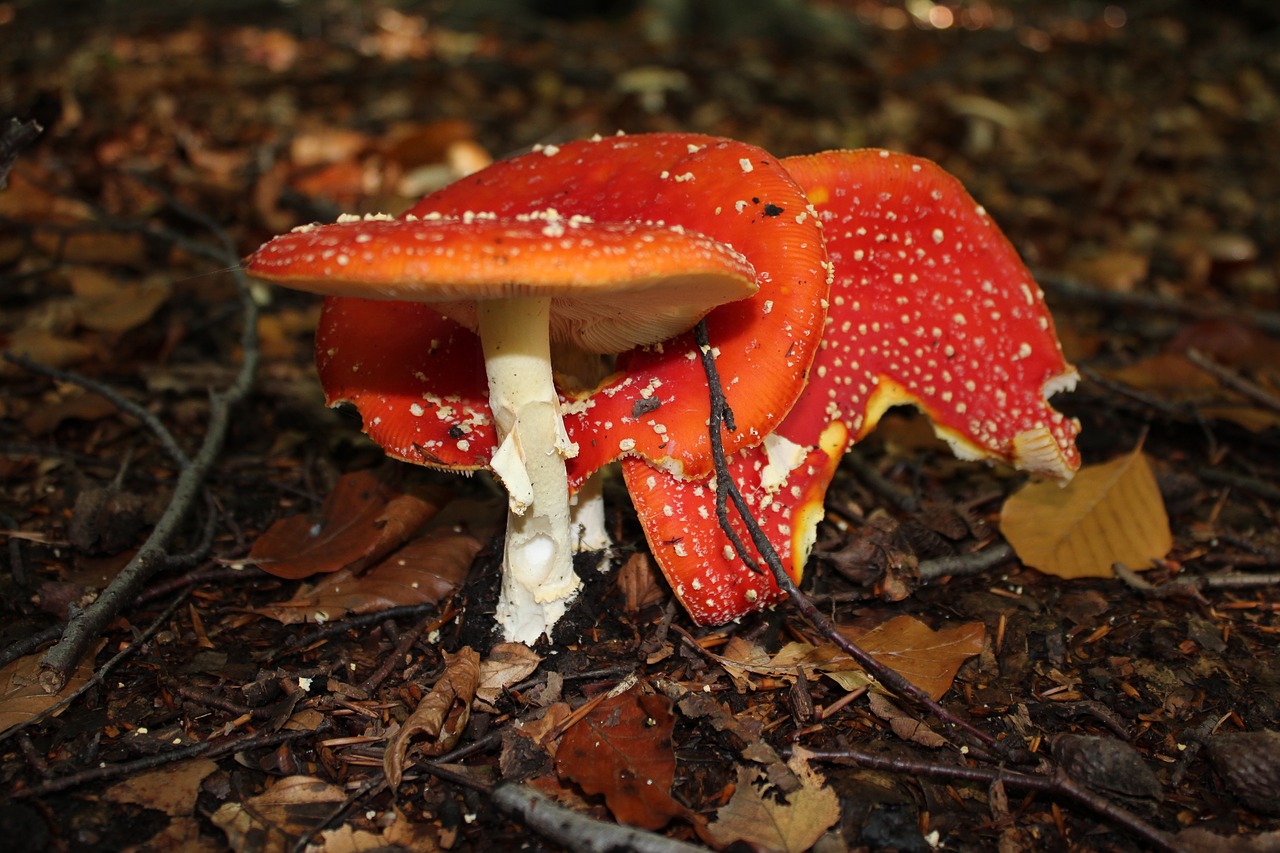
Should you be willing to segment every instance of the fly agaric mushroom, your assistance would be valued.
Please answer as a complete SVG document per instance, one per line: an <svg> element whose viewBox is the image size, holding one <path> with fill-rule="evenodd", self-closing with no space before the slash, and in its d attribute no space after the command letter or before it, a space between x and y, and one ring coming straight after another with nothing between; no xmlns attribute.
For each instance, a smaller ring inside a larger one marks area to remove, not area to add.
<svg viewBox="0 0 1280 853"><path fill-rule="evenodd" d="M1079 425L1050 408L1047 397L1074 386L1077 374L1065 361L1041 292L1005 237L954 177L929 161L879 150L829 152L782 161L819 211L835 275L826 330L807 388L776 432L761 444L728 457L730 471L792 577L799 580L820 520L824 493L846 448L869 433L889 407L913 404L929 416L936 431L960 458L1000 460L1066 481L1080 464L1074 441ZM626 459L624 473L655 557L687 610L700 624L718 624L767 606L780 595L771 574L747 571L717 522L713 492L703 484L685 483Z"/></svg>
<svg viewBox="0 0 1280 853"><path fill-rule="evenodd" d="M494 469L511 494L499 621L507 638L531 643L555 624L578 587L570 556L568 498L595 470L622 455L637 455L676 473L703 475L710 470L706 381L687 331L714 306L725 302L707 318L713 342L741 384L731 392L744 430L725 436L732 447L748 446L773 430L800 392L825 317L827 278L821 234L800 190L771 155L743 143L686 134L654 134L551 146L488 167L425 198L402 219L378 218L304 228L267 243L245 265L255 277L328 295L317 334L317 362L329 402L350 401L361 411L367 433L396 458L454 470ZM599 354L620 353L614 371L599 384L555 387L551 345ZM666 294L658 302L625 296L642 292ZM480 291L499 298L475 303Z"/></svg>

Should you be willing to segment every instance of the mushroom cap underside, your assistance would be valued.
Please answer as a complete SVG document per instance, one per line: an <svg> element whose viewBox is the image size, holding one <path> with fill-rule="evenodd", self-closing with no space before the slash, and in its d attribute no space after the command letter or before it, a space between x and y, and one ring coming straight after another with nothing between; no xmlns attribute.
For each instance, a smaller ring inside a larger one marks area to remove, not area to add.
<svg viewBox="0 0 1280 853"><path fill-rule="evenodd" d="M259 279L323 295L425 303L472 330L476 329L476 301L543 296L551 297L550 339L597 353L614 353L668 339L687 330L716 305L751 297L759 288L753 266L729 246L700 234L645 223L598 223L547 215L537 218L351 218L329 225L303 227L269 241L245 262L247 271Z"/></svg>

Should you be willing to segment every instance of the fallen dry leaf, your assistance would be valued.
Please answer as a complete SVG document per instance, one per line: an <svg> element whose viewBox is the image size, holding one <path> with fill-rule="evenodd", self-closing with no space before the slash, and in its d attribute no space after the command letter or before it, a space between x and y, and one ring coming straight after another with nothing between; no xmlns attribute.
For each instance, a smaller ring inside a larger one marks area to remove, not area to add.
<svg viewBox="0 0 1280 853"><path fill-rule="evenodd" d="M384 757L384 769L391 788L397 788L403 776L404 762L412 737L424 733L433 740L421 748L425 755L437 755L450 749L461 735L466 725L479 681L479 654L469 647L464 647L455 654L444 653L446 668L444 673L395 735L389 739Z"/></svg>
<svg viewBox="0 0 1280 853"><path fill-rule="evenodd" d="M1135 570L1144 570L1168 554L1173 542L1164 502L1141 448L1105 464L1083 467L1065 488L1049 482L1031 483L1009 498L1002 509L1001 530L1023 564L1062 578L1112 577L1115 562Z"/></svg>
<svg viewBox="0 0 1280 853"><path fill-rule="evenodd" d="M45 366L65 367L90 357L95 352L92 346L50 330L36 327L22 327L6 335L0 332L0 348L9 353L26 357ZM0 361L0 376L20 374L23 369L6 361Z"/></svg>
<svg viewBox="0 0 1280 853"><path fill-rule="evenodd" d="M892 668L936 700L940 699L951 686L960 667L969 658L981 653L985 638L985 626L980 622L949 625L935 630L910 615L900 615L868 631L846 627L840 630L878 661ZM823 669L829 676L834 670L829 666Z"/></svg>
<svg viewBox="0 0 1280 853"><path fill-rule="evenodd" d="M124 332L138 327L147 322L171 296L171 282L163 275L148 276L140 281L123 281L98 269L89 267L75 267L69 275L74 298L72 304L78 323L85 328L106 332Z"/></svg>
<svg viewBox="0 0 1280 853"><path fill-rule="evenodd" d="M840 817L839 799L833 790L825 786L825 780L808 765L803 748L795 748L788 765L801 783L801 787L782 800L762 792L758 784L764 780L762 774L744 765L738 766L738 785L730 801L718 811L716 820L707 829L717 842L726 846L740 840L758 849L799 853L810 849Z"/></svg>
<svg viewBox="0 0 1280 853"><path fill-rule="evenodd" d="M195 758L154 770L136 774L112 786L103 793L103 798L112 802L123 803L132 803L160 811L172 817L194 815L197 797L204 779L217 770L218 766L214 761L204 758Z"/></svg>
<svg viewBox="0 0 1280 853"><path fill-rule="evenodd" d="M644 551L637 551L625 560L617 573L615 582L623 594L624 610L630 614L635 614L648 605L661 601L666 596L666 588L658 579L659 575L651 555Z"/></svg>
<svg viewBox="0 0 1280 853"><path fill-rule="evenodd" d="M477 698L484 702L491 704L496 701L505 689L523 680L532 674L541 662L541 658L523 643L503 642L493 647L489 655L480 665L479 684L477 691Z"/></svg>
<svg viewBox="0 0 1280 853"><path fill-rule="evenodd" d="M142 843L125 849L129 851L182 851L182 853L220 853L227 849L226 845L219 844L217 840L201 833L202 821L194 817L178 817L172 819L166 827Z"/></svg>
<svg viewBox="0 0 1280 853"><path fill-rule="evenodd" d="M1120 369L1106 372L1107 378L1154 395L1168 401L1193 406L1201 417L1231 422L1252 432L1259 433L1280 424L1280 415L1253 403L1225 386L1209 372L1196 365L1181 352L1169 351L1138 360ZM1242 354L1231 354L1235 357L1244 358Z"/></svg>
<svg viewBox="0 0 1280 853"><path fill-rule="evenodd" d="M871 630L843 627L840 631L877 660L895 670L936 699L945 694L965 660L981 652L986 631L981 622L947 626L937 630L908 615L899 615ZM817 647L803 642L791 642L766 661L762 660L758 649L747 644L737 647L740 659L729 659L736 647L727 644L725 656L717 658L736 681L745 672L784 679L795 679L797 668L802 668L808 678L825 675L849 691L865 686L871 681L855 662L830 642Z"/></svg>
<svg viewBox="0 0 1280 853"><path fill-rule="evenodd" d="M225 833L230 847L234 851L267 851L284 853L292 848L292 842L331 818L334 804L345 802L346 796L342 788L312 777L295 776L281 779L265 792L242 802L225 802L210 818L211 822Z"/></svg>
<svg viewBox="0 0 1280 853"><path fill-rule="evenodd" d="M15 726L29 721L83 686L94 673L93 654L86 655L71 675L66 684L59 693L51 695L45 692L38 683L39 663L43 653L36 653L15 660L0 669L0 735ZM52 714L57 717L65 709L60 709Z"/></svg>
<svg viewBox="0 0 1280 853"><path fill-rule="evenodd" d="M74 388L64 390L60 389L56 398L52 400L43 400L22 419L23 427L30 435L43 436L55 431L65 420L76 419L87 421L95 421L120 413L119 409L114 403L95 393Z"/></svg>
<svg viewBox="0 0 1280 853"><path fill-rule="evenodd" d="M868 694L868 706L872 713L889 723L892 731L902 740L930 748L939 748L946 745L947 741L921 721L905 713L886 696L878 692L873 691Z"/></svg>
<svg viewBox="0 0 1280 853"><path fill-rule="evenodd" d="M292 599L268 605L253 611L286 624L329 621L348 615L377 612L391 607L437 603L451 595L465 577L483 543L470 534L433 528L361 574L345 569L324 576L312 586L300 589Z"/></svg>
<svg viewBox="0 0 1280 853"><path fill-rule="evenodd" d="M546 712L536 720L516 720L517 732L545 749L553 758L559 746L559 732L566 719L574 712L567 702L555 702L547 708Z"/></svg>
<svg viewBox="0 0 1280 853"><path fill-rule="evenodd" d="M300 579L317 573L334 572L345 568L357 572L401 545L438 511L443 495L433 490L397 493L370 471L356 471L341 477L322 507L320 521L314 522L304 514L280 519L260 536L251 549L249 560L273 575L290 579Z"/></svg>
<svg viewBox="0 0 1280 853"><path fill-rule="evenodd" d="M674 720L670 701L664 697L633 690L603 702L565 733L555 753L556 770L561 778L575 782L588 794L601 794L618 823L654 830L664 827L672 818L686 814L687 810L670 796L675 773L675 758L671 740Z"/></svg>

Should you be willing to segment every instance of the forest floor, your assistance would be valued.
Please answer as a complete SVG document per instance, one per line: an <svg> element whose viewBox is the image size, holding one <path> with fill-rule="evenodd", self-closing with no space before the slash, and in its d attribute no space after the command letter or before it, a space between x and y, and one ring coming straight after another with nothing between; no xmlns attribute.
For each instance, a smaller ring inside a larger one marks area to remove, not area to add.
<svg viewBox="0 0 1280 853"><path fill-rule="evenodd" d="M91 4L0 3L0 119L38 122L39 135L10 124L0 155L0 349L30 360L0 362L0 679L0 836L9 850L584 849L619 824L653 832L624 842L790 850L1280 850L1280 159L1280 23L1267 5L962 2L762 4L592 3L442 5L347 0L309 5L219 4L205 17L188 6ZM698 628L672 599L621 487L609 489L616 571L602 576L583 558L588 587L555 643L530 650L495 643L491 613L503 516L490 484L385 461L350 410L326 410L312 360L318 298L245 284L236 264L271 236L346 212L399 212L473 163L616 130L697 132L745 140L780 156L873 145L930 158L957 176L999 224L1040 281L1080 385L1053 403L1080 422L1083 464L1152 472L1148 498L1098 491L1125 541L1146 523L1170 531L1165 547L1110 577L1067 577L1026 567L1003 545L1001 509L1027 478L1005 467L956 462L919 417L894 411L838 471L803 587L835 622L938 695L943 707L1015 751L1011 763L832 663L830 643L787 604L718 628ZM276 550L304 550L331 579L280 577L254 565L249 553L270 528ZM526 800L535 790L591 821L548 835ZM412 529L388 544L388 518ZM143 566L126 589L108 583Z"/></svg>

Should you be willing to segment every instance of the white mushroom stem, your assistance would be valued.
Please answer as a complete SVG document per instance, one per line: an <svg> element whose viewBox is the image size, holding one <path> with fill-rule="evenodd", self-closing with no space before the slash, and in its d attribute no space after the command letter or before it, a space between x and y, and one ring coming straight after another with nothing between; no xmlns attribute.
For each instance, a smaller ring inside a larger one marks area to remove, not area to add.
<svg viewBox="0 0 1280 853"><path fill-rule="evenodd" d="M496 615L506 640L531 643L554 627L581 586L573 571L568 488L565 459L578 453L565 432L551 369L549 339L550 298L530 297L483 301L477 304L478 328L484 351L490 398L499 446L490 465L510 494L501 592Z"/></svg>
<svg viewBox="0 0 1280 853"><path fill-rule="evenodd" d="M587 478L578 491L570 500L571 525L575 551L580 553L602 551L612 546L612 541L607 530L603 492L603 483L608 469L602 469ZM601 570L607 569L607 559Z"/></svg>

